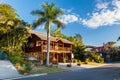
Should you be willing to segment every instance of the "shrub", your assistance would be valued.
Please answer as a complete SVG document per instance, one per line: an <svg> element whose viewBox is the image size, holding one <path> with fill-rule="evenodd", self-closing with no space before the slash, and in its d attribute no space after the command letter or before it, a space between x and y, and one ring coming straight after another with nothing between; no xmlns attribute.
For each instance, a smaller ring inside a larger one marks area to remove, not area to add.
<svg viewBox="0 0 120 80"><path fill-rule="evenodd" d="M90 59L88 58L85 59L85 64L88 64L90 61Z"/></svg>
<svg viewBox="0 0 120 80"><path fill-rule="evenodd" d="M14 64L18 63L22 63L23 61L23 57L22 59L21 53L17 52L13 53L9 55L9 60Z"/></svg>
<svg viewBox="0 0 120 80"><path fill-rule="evenodd" d="M92 54L92 58L95 62L100 63L104 63L104 59L100 57L101 56L97 53L93 52Z"/></svg>
<svg viewBox="0 0 120 80"><path fill-rule="evenodd" d="M79 60L75 59L73 61L74 63L78 63L76 62Z"/></svg>
<svg viewBox="0 0 120 80"><path fill-rule="evenodd" d="M32 62L24 62L23 64L24 72L28 73L32 70L33 66L34 66Z"/></svg>
<svg viewBox="0 0 120 80"><path fill-rule="evenodd" d="M78 67L79 66L83 63L79 60L78 62L77 62Z"/></svg>
<svg viewBox="0 0 120 80"><path fill-rule="evenodd" d="M16 63L15 66L17 69L17 70L21 70L22 67L20 63Z"/></svg>
<svg viewBox="0 0 120 80"><path fill-rule="evenodd" d="M83 54L81 57L83 56L83 58L79 60L86 62L84 63L87 64L90 62L91 62L104 63L104 59L102 58L101 57L97 52L88 52L84 53L84 57Z"/></svg>

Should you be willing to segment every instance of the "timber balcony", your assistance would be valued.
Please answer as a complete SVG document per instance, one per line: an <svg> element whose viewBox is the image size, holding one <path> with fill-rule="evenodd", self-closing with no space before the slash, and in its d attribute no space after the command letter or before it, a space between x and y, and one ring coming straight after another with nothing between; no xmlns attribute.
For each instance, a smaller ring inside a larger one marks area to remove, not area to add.
<svg viewBox="0 0 120 80"><path fill-rule="evenodd" d="M65 53L71 53L72 51L73 50L69 47L62 47L50 46L50 52ZM47 52L47 46L45 44L42 49L43 52Z"/></svg>

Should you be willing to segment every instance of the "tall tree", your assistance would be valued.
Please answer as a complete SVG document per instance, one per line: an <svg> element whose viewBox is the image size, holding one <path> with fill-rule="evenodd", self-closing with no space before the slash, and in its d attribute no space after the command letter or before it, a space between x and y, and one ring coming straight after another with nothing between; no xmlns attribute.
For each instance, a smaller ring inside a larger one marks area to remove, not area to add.
<svg viewBox="0 0 120 80"><path fill-rule="evenodd" d="M60 21L58 19L59 16L62 15L63 15L63 11L59 8L57 6L56 7L54 3L48 4L49 3L45 3L41 5L43 9L42 10L38 10L32 11L32 14L38 16L38 19L34 22L33 27L35 28L39 25L43 24L44 22L45 26L45 30L47 31L47 59L46 57L47 61L46 59L46 64L48 67L49 63L49 59L50 45L50 24L52 23L57 25L57 28L64 28L64 24Z"/></svg>
<svg viewBox="0 0 120 80"><path fill-rule="evenodd" d="M0 32L1 34L5 33L10 30L10 28L9 24L11 24L11 22L10 21L14 19L17 19L19 17L17 13L15 11L13 7L8 4L0 4Z"/></svg>
<svg viewBox="0 0 120 80"><path fill-rule="evenodd" d="M51 36L53 36L59 38L65 38L67 37L63 34L61 32L59 29L55 29L51 30Z"/></svg>
<svg viewBox="0 0 120 80"><path fill-rule="evenodd" d="M17 20L12 20L13 22L11 23L14 23L8 26L10 26L10 30L8 31L7 32L7 33L2 35L2 40L1 41L3 45L2 44L2 49L3 49L9 52L10 53L14 53L16 51L22 50L22 47L27 40L28 37L29 25L27 25L23 24L23 21Z"/></svg>
<svg viewBox="0 0 120 80"><path fill-rule="evenodd" d="M76 59L82 59L83 56L82 55L84 54L85 50L85 45L83 44L82 37L80 34L75 34L75 36L69 36L68 39L69 40L72 42L73 42L73 50L72 48L73 52L73 53Z"/></svg>
<svg viewBox="0 0 120 80"><path fill-rule="evenodd" d="M21 20L20 19L17 13L16 13L14 8L8 4L0 4L0 48L2 51L6 51L8 53L10 61L11 60L12 62L12 60L16 62L18 62L22 60L21 52L22 54L23 52L22 48L25 42L27 42L27 39L29 35L28 34L29 27L27 26L30 26L26 24ZM19 60L16 59L20 58L19 59Z"/></svg>

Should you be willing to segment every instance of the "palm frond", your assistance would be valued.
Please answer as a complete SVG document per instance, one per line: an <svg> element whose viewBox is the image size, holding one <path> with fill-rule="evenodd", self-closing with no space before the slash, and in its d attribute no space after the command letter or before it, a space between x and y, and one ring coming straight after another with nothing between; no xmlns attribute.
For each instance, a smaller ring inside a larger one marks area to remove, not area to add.
<svg viewBox="0 0 120 80"><path fill-rule="evenodd" d="M64 23L62 23L62 22L58 20L54 20L51 22L57 25L57 28L61 28L64 29L65 27Z"/></svg>
<svg viewBox="0 0 120 80"><path fill-rule="evenodd" d="M39 25L44 24L42 23L46 22L46 18L40 18L33 23L33 28L35 28Z"/></svg>
<svg viewBox="0 0 120 80"><path fill-rule="evenodd" d="M57 20L58 17L63 14L63 12L60 8L56 7L54 3L53 2L50 4L47 3L49 2L45 3L41 5L43 9L41 11L39 10L32 11L33 16L34 15L38 15L39 19L34 22L33 27L34 28L35 28L39 25L45 22L46 22L45 25L46 23L46 26L47 26L47 21L48 22L51 22L57 25L58 28L61 28L59 27L64 28L64 25L61 21ZM47 29L47 27L46 27L44 28ZM44 18L44 19L43 20L43 18Z"/></svg>
<svg viewBox="0 0 120 80"><path fill-rule="evenodd" d="M44 12L40 10L35 10L31 12L32 15L43 16L44 16Z"/></svg>
<svg viewBox="0 0 120 80"><path fill-rule="evenodd" d="M54 7L53 10L53 15L56 17L60 16L58 15L63 15L64 13L60 8L56 7Z"/></svg>
<svg viewBox="0 0 120 80"><path fill-rule="evenodd" d="M120 37L118 37L117 41L119 41L120 39Z"/></svg>

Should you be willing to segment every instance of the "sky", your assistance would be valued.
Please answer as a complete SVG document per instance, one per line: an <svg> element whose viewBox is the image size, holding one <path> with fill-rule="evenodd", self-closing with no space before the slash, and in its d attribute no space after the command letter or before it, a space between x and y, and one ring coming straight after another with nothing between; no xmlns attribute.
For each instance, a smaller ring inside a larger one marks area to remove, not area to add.
<svg viewBox="0 0 120 80"><path fill-rule="evenodd" d="M60 16L61 17L57 18L65 24L65 29L61 30L62 33L68 36L73 36L77 33L81 34L85 45L102 46L104 42L105 43L110 41L114 41L117 42L116 45L120 45L120 41L117 41L117 39L120 35L120 0L0 0L0 3L6 3L11 5L16 11L19 14L20 18L27 22L32 24L37 18L36 16L31 15L31 11L39 9L41 9L41 4L46 3L44 2L49 2L49 3L53 2L60 8L64 11L64 15ZM43 24L36 29L36 31L45 32ZM51 25L51 28L55 27L55 25Z"/></svg>

